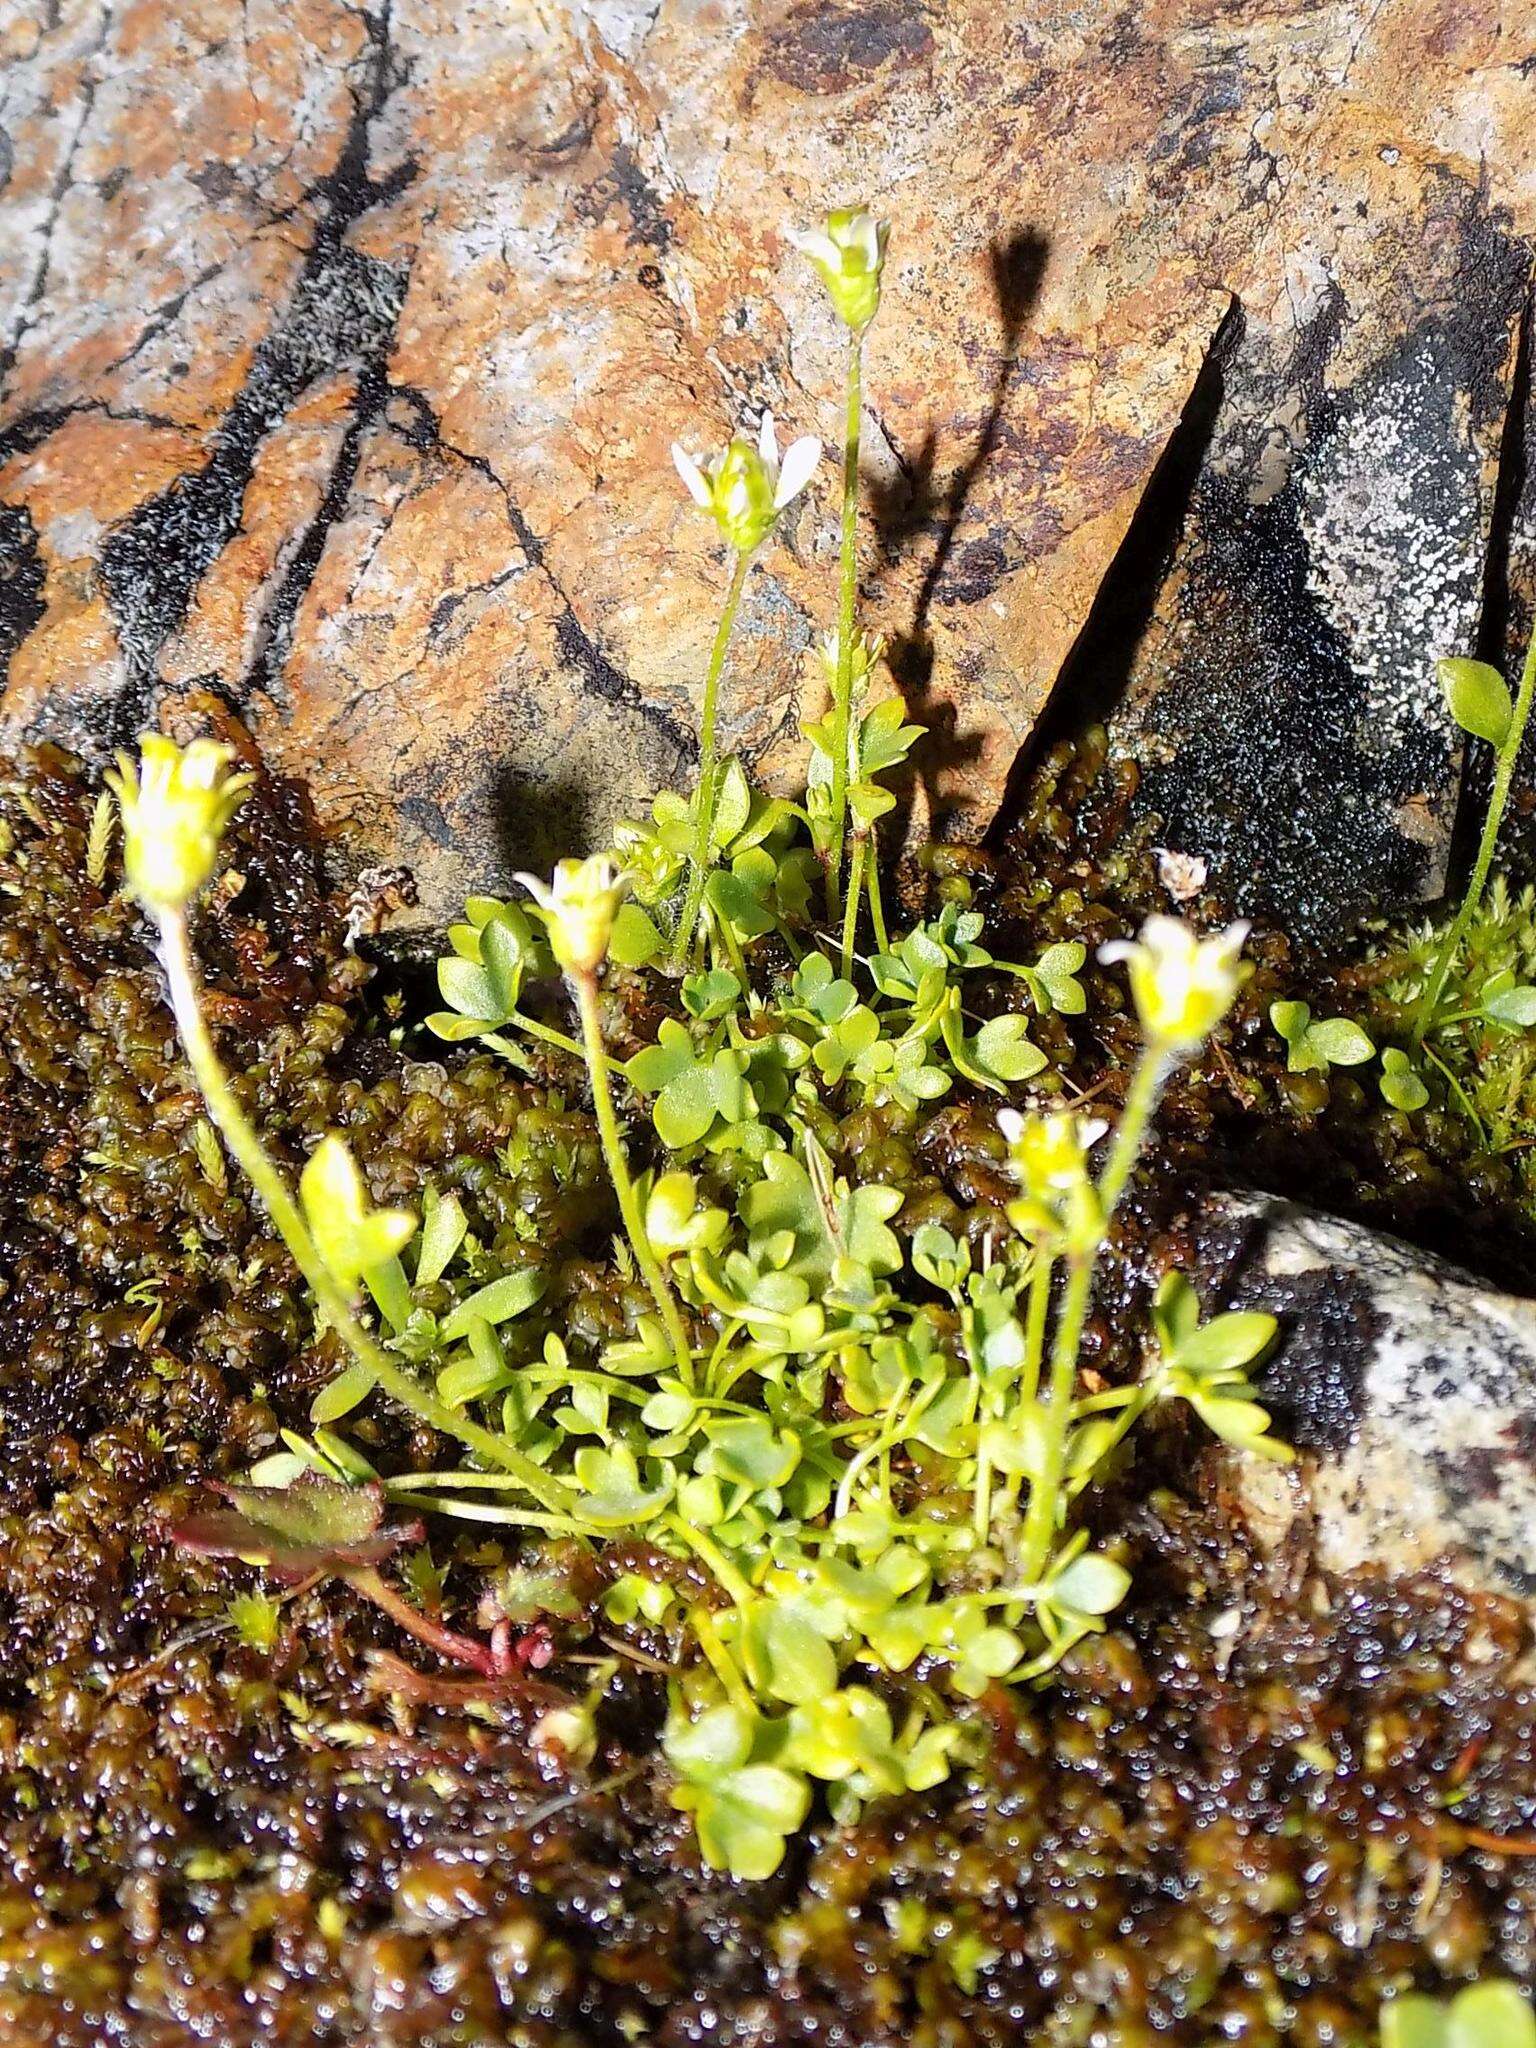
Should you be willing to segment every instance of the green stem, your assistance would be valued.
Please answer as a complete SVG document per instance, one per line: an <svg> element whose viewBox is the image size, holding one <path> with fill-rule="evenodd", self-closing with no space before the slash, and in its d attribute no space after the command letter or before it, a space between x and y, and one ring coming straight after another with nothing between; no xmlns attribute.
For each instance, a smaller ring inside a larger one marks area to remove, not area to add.
<svg viewBox="0 0 1536 2048"><path fill-rule="evenodd" d="M1052 1548L1063 1491L1068 1434L1082 1332L1089 1303L1095 1253L1076 1253L1069 1262L1067 1287L1052 1344L1049 1395L1045 1410L1045 1452L1039 1473L1031 1487L1024 1523L1019 1568L1022 1579L1031 1583L1041 1580Z"/></svg>
<svg viewBox="0 0 1536 2048"><path fill-rule="evenodd" d="M841 915L841 883L847 803L849 741L852 705L853 636L857 589L856 539L861 418L862 332L850 329L847 365L846 406L841 530L838 653L833 712L832 777L830 793L826 880L828 919L835 925Z"/></svg>
<svg viewBox="0 0 1536 2048"><path fill-rule="evenodd" d="M867 867L868 892L875 943L878 952L885 953L891 949L884 911L879 869L880 865L878 839L872 832L871 856Z"/></svg>
<svg viewBox="0 0 1536 2048"><path fill-rule="evenodd" d="M507 1020L532 1037L578 1060L582 1059L582 1048L574 1039L513 1008Z"/></svg>
<svg viewBox="0 0 1536 2048"><path fill-rule="evenodd" d="M752 554L738 552L714 641L706 678L700 729L700 769L697 789L694 842L683 909L676 931L672 961L673 972L682 972L696 932L711 856L712 829L717 798L716 783L718 763L717 712L721 677Z"/></svg>
<svg viewBox="0 0 1536 2048"><path fill-rule="evenodd" d="M1099 1198L1106 1230L1134 1167L1159 1096L1175 1061L1166 1049L1155 1044L1145 1049L1133 1076L1120 1117L1111 1154L1099 1184Z"/></svg>
<svg viewBox="0 0 1536 2048"><path fill-rule="evenodd" d="M853 840L841 943L841 974L846 979L851 977L854 955L858 913L863 891L864 873L869 841L866 834L857 834Z"/></svg>
<svg viewBox="0 0 1536 2048"><path fill-rule="evenodd" d="M391 1357L358 1322L348 1298L320 1256L298 1202L246 1114L224 1070L204 1021L184 915L178 912L158 913L161 959L180 1036L209 1113L236 1160L252 1183L325 1317L349 1351L393 1400L423 1423L462 1442L484 1460L511 1473L543 1508L557 1513L569 1506L569 1489L535 1465L503 1437L477 1425L442 1400Z"/></svg>
<svg viewBox="0 0 1536 2048"><path fill-rule="evenodd" d="M582 1026L585 1058L588 1065L601 1141L629 1243L659 1311L683 1382L690 1390L694 1384L691 1354L677 1303L648 1237L628 1165L614 1105L609 1064L600 1023L596 975L589 971L571 970L569 978L577 998Z"/></svg>
<svg viewBox="0 0 1536 2048"><path fill-rule="evenodd" d="M1414 1015L1411 1044L1416 1050L1431 1022L1446 981L1487 882L1519 752L1536 694L1536 627L1533 627L1508 732L1496 755L1496 765L1490 799L1474 869L1460 907L1444 937Z"/></svg>
<svg viewBox="0 0 1536 2048"><path fill-rule="evenodd" d="M1115 1209L1132 1172L1163 1085L1174 1061L1165 1046L1149 1045L1138 1063L1120 1118L1110 1158L1099 1183L1100 1225L1094 1242L1069 1254L1068 1282L1051 1349L1049 1394L1045 1410L1045 1451L1038 1477L1031 1487L1021 1546L1021 1575L1027 1582L1039 1581L1048 1563L1063 1498L1067 1450L1082 1333L1091 1296L1093 1271Z"/></svg>
<svg viewBox="0 0 1536 2048"><path fill-rule="evenodd" d="M1036 1251L1031 1277L1025 1324L1025 1351L1020 1393L1021 1404L1032 1401L1038 1392L1044 1353L1044 1340L1054 1262L1042 1251Z"/></svg>

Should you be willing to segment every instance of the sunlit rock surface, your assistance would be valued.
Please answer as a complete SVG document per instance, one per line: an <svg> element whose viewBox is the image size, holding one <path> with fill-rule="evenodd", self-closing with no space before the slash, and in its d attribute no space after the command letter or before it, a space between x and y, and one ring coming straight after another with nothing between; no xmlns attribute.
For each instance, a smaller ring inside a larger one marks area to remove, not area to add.
<svg viewBox="0 0 1536 2048"><path fill-rule="evenodd" d="M1428 686L1430 654L1474 631L1525 257L1512 238L1536 216L1529 12L1407 0L1010 9L968 0L945 6L401 0L376 6L63 1L0 16L0 646L4 736L57 731L100 754L201 689L239 706L278 765L307 775L344 866L404 860L418 871L424 924L525 858L579 841L690 772L697 703L724 567L666 460L673 435L702 450L769 405L790 432L836 432L842 351L816 280L783 239L826 205L866 196L894 219L887 301L868 348L866 592L914 711L934 726L915 796L916 826L982 830L1052 689L1078 703L1125 674L1128 637L1152 619L1125 733L1177 838L1231 874L1251 814L1272 826L1254 887L1281 903L1343 873L1339 903L1434 886L1458 759ZM771 779L794 779L801 708L821 708L802 657L833 611L834 491L829 473L754 577L728 685L729 736ZM1321 765L1339 768L1334 811L1297 815Z"/></svg>
<svg viewBox="0 0 1536 2048"><path fill-rule="evenodd" d="M1333 1572L1376 1563L1402 1573L1442 1566L1468 1585L1536 1601L1536 1303L1496 1292L1452 1266L1364 1228L1264 1197L1215 1198L1200 1220L1206 1305L1268 1310L1281 1322L1276 1350L1258 1378L1280 1429L1304 1456L1291 1470L1245 1457L1229 1461L1235 1491L1256 1533L1268 1548L1295 1539Z"/></svg>

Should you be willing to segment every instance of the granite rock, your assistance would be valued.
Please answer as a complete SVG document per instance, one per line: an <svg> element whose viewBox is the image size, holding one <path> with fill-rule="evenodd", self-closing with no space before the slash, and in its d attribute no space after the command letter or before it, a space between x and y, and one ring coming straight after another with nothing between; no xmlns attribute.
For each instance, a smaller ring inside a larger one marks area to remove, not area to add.
<svg viewBox="0 0 1536 2048"><path fill-rule="evenodd" d="M1224 1196L1210 1199L1200 1218L1200 1290L1208 1306L1262 1309L1277 1315L1282 1334L1260 1380L1278 1430L1304 1455L1293 1469L1235 1456L1226 1462L1235 1494L1262 1545L1273 1549L1295 1531L1324 1568L1341 1573L1369 1563L1406 1573L1441 1566L1468 1586L1536 1601L1536 1303L1497 1292L1441 1260L1363 1228L1268 1197Z"/></svg>
<svg viewBox="0 0 1536 2048"><path fill-rule="evenodd" d="M835 429L841 355L826 305L783 231L856 194L894 218L887 302L868 348L866 604L892 636L894 676L932 727L913 800L917 827L981 831L1052 689L1077 697L1098 594L1150 553L1132 522L1206 438L1204 365L1219 334L1233 367L1194 530L1215 536L1225 490L1249 515L1229 554L1202 540L1164 597L1156 670L1182 725L1257 718L1274 663L1233 692L1230 672L1177 659L1190 617L1222 612L1234 662L1267 630L1222 582L1255 578L1253 475L1286 474L1267 510L1283 551L1304 530L1313 590L1299 636L1328 649L1317 682L1349 714L1401 692L1383 779L1389 816L1360 823L1363 888L1432 886L1455 775L1454 750L1400 660L1432 616L1461 631L1478 579L1524 257L1509 237L1536 219L1536 173L1523 67L1536 42L1530 17L1435 0L1155 0L1146 8L893 5L893 0L604 0L509 8L499 0L300 0L281 10L222 0L62 0L0 20L0 657L8 666L0 738L52 731L100 755L198 689L238 706L278 767L307 775L344 867L403 860L418 872L422 923L440 921L463 891L587 836L687 773L723 563L667 465L670 439L708 446L767 404L792 432ZM772 782L794 781L808 642L832 613L833 491L823 487L756 572L728 685L729 736ZM1393 470L1382 436L1413 407L1411 500L1432 489L1445 545L1394 527L1363 565L1347 543L1352 493ZM1141 744L1151 792L1186 834L1206 830ZM1261 760L1230 800L1285 800ZM1285 731L1312 733L1305 688ZM1350 629L1358 573L1370 631Z"/></svg>

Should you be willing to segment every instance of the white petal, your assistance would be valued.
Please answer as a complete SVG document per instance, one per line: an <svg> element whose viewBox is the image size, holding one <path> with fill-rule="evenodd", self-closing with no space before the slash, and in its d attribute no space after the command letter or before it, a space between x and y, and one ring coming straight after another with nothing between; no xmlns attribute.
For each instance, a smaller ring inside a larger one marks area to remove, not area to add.
<svg viewBox="0 0 1536 2048"><path fill-rule="evenodd" d="M841 251L824 230L818 229L805 233L788 232L788 238L796 249L814 263L826 265L835 271L841 268Z"/></svg>
<svg viewBox="0 0 1536 2048"><path fill-rule="evenodd" d="M672 458L679 474L690 494L698 505L705 509L710 507L711 495L708 483L698 464L678 443L674 442L671 449Z"/></svg>
<svg viewBox="0 0 1536 2048"><path fill-rule="evenodd" d="M807 486L820 460L822 449L819 439L812 435L797 440L787 449L779 475L774 497L775 510L782 509Z"/></svg>
<svg viewBox="0 0 1536 2048"><path fill-rule="evenodd" d="M777 476L779 459L776 435L771 411L764 411L759 433L759 455L771 476Z"/></svg>
<svg viewBox="0 0 1536 2048"><path fill-rule="evenodd" d="M998 1112L997 1121L1000 1130L1006 1141L1011 1144L1015 1143L1022 1137L1024 1129L1024 1119L1016 1109L1006 1108Z"/></svg>
<svg viewBox="0 0 1536 2048"><path fill-rule="evenodd" d="M862 211L854 220L850 240L857 249L865 267L873 269L879 261L879 250L877 226L873 215Z"/></svg>
<svg viewBox="0 0 1536 2048"><path fill-rule="evenodd" d="M1099 947L1097 957L1102 964L1111 965L1135 957L1139 947L1132 941L1127 939L1117 939L1103 944Z"/></svg>

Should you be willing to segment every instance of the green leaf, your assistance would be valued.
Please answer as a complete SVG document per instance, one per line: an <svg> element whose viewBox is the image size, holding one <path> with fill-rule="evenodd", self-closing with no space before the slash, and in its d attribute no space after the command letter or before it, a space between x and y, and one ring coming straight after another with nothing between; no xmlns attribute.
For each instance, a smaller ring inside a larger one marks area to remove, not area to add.
<svg viewBox="0 0 1536 2048"><path fill-rule="evenodd" d="M1437 670L1450 714L1464 731L1501 750L1509 734L1513 718L1513 704L1508 686L1497 670L1483 662L1459 656L1439 660Z"/></svg>
<svg viewBox="0 0 1536 2048"><path fill-rule="evenodd" d="M1343 1017L1316 1021L1306 1033L1308 1044L1321 1055L1325 1062L1332 1065L1356 1065L1370 1059L1376 1050L1373 1041L1358 1025Z"/></svg>
<svg viewBox="0 0 1536 2048"><path fill-rule="evenodd" d="M838 1681L837 1661L824 1634L817 1628L807 1603L790 1599L762 1599L749 1610L745 1640L754 1685L789 1705L820 1700L834 1691Z"/></svg>
<svg viewBox="0 0 1536 2048"><path fill-rule="evenodd" d="M1086 993L1076 977L1086 959L1086 947L1076 940L1052 944L1041 954L1032 971L1034 978L1039 981L1052 1007L1063 1015L1081 1015L1086 1009Z"/></svg>
<svg viewBox="0 0 1536 2048"><path fill-rule="evenodd" d="M1515 1028L1526 1029L1536 1024L1536 986L1516 984L1509 975L1501 975L1484 987L1480 1000L1480 1007L1484 1016L1493 1021Z"/></svg>
<svg viewBox="0 0 1536 2048"><path fill-rule="evenodd" d="M664 950L665 942L654 921L638 903L631 899L621 906L614 922L609 944L609 957L622 967L637 969L647 964Z"/></svg>
<svg viewBox="0 0 1536 2048"><path fill-rule="evenodd" d="M1310 1004L1299 1000L1276 1000L1269 1007L1269 1020L1279 1036L1290 1045L1303 1038L1311 1018Z"/></svg>
<svg viewBox="0 0 1536 2048"><path fill-rule="evenodd" d="M708 1022L723 1016L737 1005L743 992L741 983L735 975L724 969L715 969L708 972L688 976L683 980L680 990L684 1006L697 1021Z"/></svg>
<svg viewBox="0 0 1536 2048"><path fill-rule="evenodd" d="M1110 1612L1122 1602L1131 1585L1130 1573L1115 1560L1091 1551L1082 1554L1051 1578L1048 1594L1054 1605L1087 1615L1101 1616Z"/></svg>
<svg viewBox="0 0 1536 2048"><path fill-rule="evenodd" d="M1388 1048L1383 1055L1383 1073L1379 1082L1380 1094L1391 1106L1406 1114L1411 1114L1424 1106L1430 1100L1428 1088L1413 1067L1408 1055L1398 1048Z"/></svg>
<svg viewBox="0 0 1536 2048"><path fill-rule="evenodd" d="M1495 1980L1474 1985L1459 1992L1451 2002L1444 2048L1536 2048L1536 2015L1524 1994L1511 1982Z"/></svg>
<svg viewBox="0 0 1536 2048"><path fill-rule="evenodd" d="M441 1324L441 1337L446 1343L467 1337L475 1320L495 1327L524 1313L542 1297L548 1285L547 1275L539 1269L530 1267L506 1275L482 1287L457 1305Z"/></svg>
<svg viewBox="0 0 1536 2048"><path fill-rule="evenodd" d="M1393 1997L1382 2006L1380 2014L1381 2048L1448 2048L1449 2039L1447 2006L1422 1994L1404 1994Z"/></svg>
<svg viewBox="0 0 1536 2048"><path fill-rule="evenodd" d="M1028 1038L1028 1019L1020 1013L1008 1013L990 1019L982 1025L971 1042L973 1056L986 1073L1000 1082L1013 1083L1024 1081L1039 1073L1047 1064L1045 1054Z"/></svg>
<svg viewBox="0 0 1536 2048"><path fill-rule="evenodd" d="M1198 1373L1237 1370L1252 1362L1273 1340L1278 1328L1276 1318L1268 1313L1253 1311L1234 1311L1219 1315L1182 1338L1176 1349L1177 1364L1183 1369Z"/></svg>
<svg viewBox="0 0 1536 2048"><path fill-rule="evenodd" d="M422 1530L419 1521L390 1528L383 1523L384 1499L378 1483L354 1486L309 1472L284 1488L219 1484L214 1487L229 1505L225 1509L185 1516L170 1529L171 1541L186 1549L216 1557L236 1557L265 1566L292 1584L314 1573L380 1563L404 1542L420 1541Z"/></svg>
<svg viewBox="0 0 1536 2048"><path fill-rule="evenodd" d="M499 1003L489 974L479 963L450 954L437 961L437 976L440 992L452 1011L464 1017L483 1021L492 1027L505 1021L505 1014Z"/></svg>
<svg viewBox="0 0 1536 2048"><path fill-rule="evenodd" d="M422 1226L417 1255L414 1284L418 1287L430 1286L440 1278L459 1250L468 1231L467 1217L458 1196L453 1191L441 1196L430 1182L424 1192Z"/></svg>
<svg viewBox="0 0 1536 2048"><path fill-rule="evenodd" d="M375 1379L372 1370L361 1362L353 1362L314 1397L310 1409L310 1420L317 1425L327 1425L342 1418L358 1406L373 1390Z"/></svg>
<svg viewBox="0 0 1536 2048"><path fill-rule="evenodd" d="M653 1120L659 1137L667 1147L678 1151L703 1139L719 1118L731 1124L740 1120L746 1109L745 1056L733 1048L721 1048L707 1064L690 1065L677 1073L663 1088L653 1107Z"/></svg>

